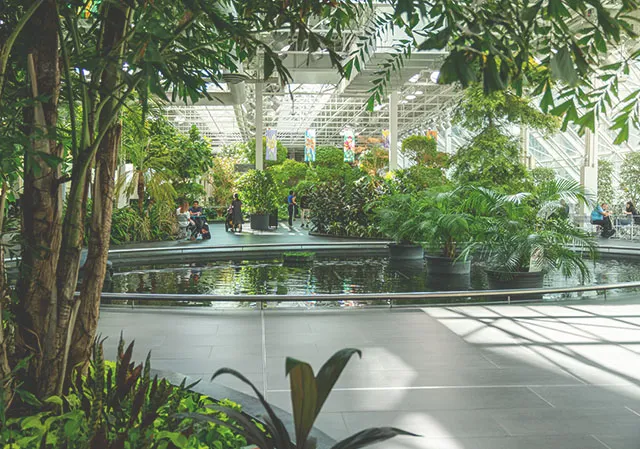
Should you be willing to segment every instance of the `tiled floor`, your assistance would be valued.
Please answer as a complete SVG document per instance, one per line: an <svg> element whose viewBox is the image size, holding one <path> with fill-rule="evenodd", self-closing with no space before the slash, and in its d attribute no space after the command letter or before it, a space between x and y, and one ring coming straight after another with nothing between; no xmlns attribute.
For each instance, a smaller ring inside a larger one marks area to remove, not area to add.
<svg viewBox="0 0 640 449"><path fill-rule="evenodd" d="M121 330L127 340L136 339L136 357L141 360L151 348L153 366L207 379L215 369L225 366L238 369L266 393L270 402L290 411L288 383L283 370L286 355L308 361L317 370L332 353L347 346L362 349L364 358L352 360L325 406L317 427L338 439L367 427L392 425L421 434L423 438L404 438L385 443L384 448L475 449L537 448L586 449L640 449L640 304L613 305L467 306L406 311L374 310L310 312L292 311L211 312L205 309L103 309L100 325L108 355L113 357ZM248 392L247 388L232 379L221 380L229 386Z"/></svg>

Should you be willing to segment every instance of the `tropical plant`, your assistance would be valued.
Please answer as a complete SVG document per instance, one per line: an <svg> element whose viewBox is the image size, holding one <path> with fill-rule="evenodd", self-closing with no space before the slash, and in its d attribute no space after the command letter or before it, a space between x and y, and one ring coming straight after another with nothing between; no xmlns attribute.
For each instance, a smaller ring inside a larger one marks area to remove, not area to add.
<svg viewBox="0 0 640 449"><path fill-rule="evenodd" d="M121 338L115 363L104 361L102 342L96 342L93 356L86 375L76 372L69 393L63 396L51 396L42 403L31 397L33 409L20 417L8 419L0 414L0 443L4 447L27 449L51 448L56 449L106 449L151 447L161 449L179 448L186 449L198 449L205 445L222 449L238 449L246 445L245 438L226 427L177 417L182 413L205 413L232 427L238 424L226 415L205 408L214 404L227 407L240 415L240 406L229 401L217 401L189 391L195 384L189 385L184 381L178 386L169 384L166 380L151 376L149 356L144 364L136 364L132 362L133 342L126 349Z"/></svg>
<svg viewBox="0 0 640 449"><path fill-rule="evenodd" d="M269 171L250 170L240 178L238 184L244 203L251 214L267 214L272 213L277 206L277 202L276 198L277 192L273 177Z"/></svg>
<svg viewBox="0 0 640 449"><path fill-rule="evenodd" d="M337 352L324 364L316 375L308 363L287 357L285 371L290 380L290 385L295 433L294 442L283 423L257 388L244 376L236 370L225 368L219 370L212 376L211 381L224 374L231 375L250 386L267 413L263 423L258 424L240 414L235 410L219 406L211 406L212 409L226 414L238 424L225 422L214 416L191 413L180 416L196 419L230 427L237 433L244 436L249 444L253 444L262 449L313 449L317 448L315 439L309 436L324 404L351 357L356 354L361 357L361 352L356 349L344 349ZM417 435L392 427L366 429L333 445L331 449L356 449L382 442L399 435L413 436Z"/></svg>
<svg viewBox="0 0 640 449"><path fill-rule="evenodd" d="M379 142L368 146L361 154L359 161L360 169L372 176L379 175L388 168L389 153Z"/></svg>
<svg viewBox="0 0 640 449"><path fill-rule="evenodd" d="M560 179L542 184L532 193L522 193L508 195L481 187L471 187L466 194L467 207L478 215L473 238L474 242L462 251L465 255L475 251L486 258L489 265L494 269L507 272L527 272L534 268L538 271L558 270L565 276L579 275L582 281L590 279L590 269L582 253L594 259L596 253L596 246L591 235L558 214L562 207L560 200L582 203L591 207L593 201L578 183L570 180Z"/></svg>
<svg viewBox="0 0 640 449"><path fill-rule="evenodd" d="M627 200L631 200L636 204L640 204L640 152L631 152L626 154L620 169L620 173L621 189L627 197Z"/></svg>
<svg viewBox="0 0 640 449"><path fill-rule="evenodd" d="M537 186L541 184L554 181L556 178L556 173L554 169L547 167L537 167L529 171L534 185Z"/></svg>
<svg viewBox="0 0 640 449"><path fill-rule="evenodd" d="M238 157L215 157L212 166L207 175L207 180L210 187L209 207L216 206L218 214L223 214L227 206L231 203L233 194L236 192L237 175L235 171L235 165L238 161Z"/></svg>
<svg viewBox="0 0 640 449"><path fill-rule="evenodd" d="M277 190L277 195L278 199L284 199L288 194L289 190L293 190L299 182L305 179L308 169L308 165L305 163L296 161L292 159L287 159L282 163L268 169L272 174Z"/></svg>
<svg viewBox="0 0 640 449"><path fill-rule="evenodd" d="M504 190L505 192L512 193L525 189L529 183L529 178L526 167L520 161L520 153L521 149L519 141L513 137L500 131L497 127L490 126L475 136L470 143L460 148L452 160L454 169L452 175L453 180L459 185L479 185L484 187Z"/></svg>
<svg viewBox="0 0 640 449"><path fill-rule="evenodd" d="M462 245L468 244L472 237L475 218L465 207L465 188L457 188L452 190L432 189L420 196L414 210L406 211L407 219L407 226L414 226L420 230L421 241L427 250L440 252L445 257L453 259L460 253Z"/></svg>
<svg viewBox="0 0 640 449"><path fill-rule="evenodd" d="M603 203L614 204L615 196L615 189L613 177L614 171L614 166L612 162L604 159L598 159L598 168L597 191L598 203ZM640 175L640 170L638 172Z"/></svg>
<svg viewBox="0 0 640 449"><path fill-rule="evenodd" d="M377 202L371 205L376 215L376 223L381 233L385 236L394 240L395 242L405 244L415 244L421 242L423 235L423 230L420 222L414 221L408 221L408 211L414 211L418 203L418 198L415 194L397 193L383 197Z"/></svg>
<svg viewBox="0 0 640 449"><path fill-rule="evenodd" d="M429 167L421 165L413 165L407 168L396 170L393 174L389 181L389 187L392 191L400 193L408 193L419 192L434 187L446 185L448 181L445 175L442 167Z"/></svg>
<svg viewBox="0 0 640 449"><path fill-rule="evenodd" d="M177 144L171 148L170 154L171 168L174 175L173 183L178 196L195 199L203 196L205 192L201 182L199 182L213 166L212 148L209 142L205 137L201 136L200 132L196 125L192 126L187 134L178 133Z"/></svg>
<svg viewBox="0 0 640 449"><path fill-rule="evenodd" d="M442 167L446 166L448 157L447 154L437 151L437 141L433 136L419 135L413 135L406 138L402 141L401 152L405 158L416 164L423 165L429 167Z"/></svg>
<svg viewBox="0 0 640 449"><path fill-rule="evenodd" d="M173 204L176 198L177 194L172 181L174 175L171 154L171 150L178 140L178 132L164 117L160 116L143 121L141 107L132 107L126 113L123 122L123 143L122 162L131 164L132 168L119 176L116 188L116 196L123 194L130 198L134 192L138 195L138 211L143 214L145 202L147 195L152 199Z"/></svg>

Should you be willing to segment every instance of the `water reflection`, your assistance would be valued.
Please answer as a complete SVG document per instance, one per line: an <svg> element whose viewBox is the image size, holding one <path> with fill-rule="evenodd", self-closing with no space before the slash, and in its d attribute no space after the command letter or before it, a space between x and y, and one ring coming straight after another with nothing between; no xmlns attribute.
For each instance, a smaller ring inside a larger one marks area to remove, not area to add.
<svg viewBox="0 0 640 449"><path fill-rule="evenodd" d="M254 261L236 260L205 263L123 267L115 272L109 291L125 293L130 292L208 294L224 295L253 294L286 294L307 295L315 294L368 293L473 290L487 288L487 282L481 265L474 263L470 276L429 276L422 261L391 261L385 258L360 258L356 259L318 259L312 265L285 266L277 259ZM599 284L636 281L640 281L640 261L604 260L596 262L593 283ZM577 279L565 279L560 273L553 273L546 276L545 286L573 286L578 284ZM367 305L372 302L333 302L331 306L348 306ZM308 303L316 306L330 304Z"/></svg>

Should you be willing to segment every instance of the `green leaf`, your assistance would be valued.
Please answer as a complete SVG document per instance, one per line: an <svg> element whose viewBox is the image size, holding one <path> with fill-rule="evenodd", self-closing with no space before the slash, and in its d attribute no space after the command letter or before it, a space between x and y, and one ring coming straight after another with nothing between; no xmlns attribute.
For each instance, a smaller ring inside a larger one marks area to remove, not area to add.
<svg viewBox="0 0 640 449"><path fill-rule="evenodd" d="M356 449L368 446L380 442L385 441L399 435L408 436L420 436L415 434L395 428L389 427L384 427L382 428L373 428L364 430L335 444L331 449Z"/></svg>
<svg viewBox="0 0 640 449"><path fill-rule="evenodd" d="M618 145L628 141L629 137L629 125L627 121L620 129L620 130L615 139L613 143L616 145Z"/></svg>
<svg viewBox="0 0 640 449"><path fill-rule="evenodd" d="M275 63L272 57L269 53L265 52L264 55L264 79L266 80L270 78L274 71L275 67Z"/></svg>
<svg viewBox="0 0 640 449"><path fill-rule="evenodd" d="M564 81L571 86L576 86L578 83L578 76L572 60L570 54L569 48L565 46L558 50L556 54L552 56L550 66L552 73L556 78Z"/></svg>
<svg viewBox="0 0 640 449"><path fill-rule="evenodd" d="M50 396L49 398L45 399L45 403L57 405L61 407L63 406L63 399L58 396Z"/></svg>
<svg viewBox="0 0 640 449"><path fill-rule="evenodd" d="M363 353L358 349L346 348L335 353L322 367L318 373L316 379L318 391L317 400L317 406L316 413L319 414L323 405L338 379L352 356L356 354L361 358Z"/></svg>
<svg viewBox="0 0 640 449"><path fill-rule="evenodd" d="M290 379L291 397L296 437L296 444L299 449L303 449L310 432L317 416L317 407L318 393L316 381L313 370L309 364L292 358L286 358L286 372Z"/></svg>

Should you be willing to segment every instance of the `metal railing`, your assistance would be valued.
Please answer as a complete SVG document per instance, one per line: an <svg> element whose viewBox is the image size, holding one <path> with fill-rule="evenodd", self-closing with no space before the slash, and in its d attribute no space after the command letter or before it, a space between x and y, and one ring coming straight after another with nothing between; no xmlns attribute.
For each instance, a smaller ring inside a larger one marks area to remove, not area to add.
<svg viewBox="0 0 640 449"><path fill-rule="evenodd" d="M496 290L448 291L391 293L361 293L339 294L273 295L260 294L256 295L218 295L196 294L165 294L143 293L102 293L102 298L106 300L128 301L130 306L135 306L135 301L182 302L188 303L199 302L244 302L257 303L282 302L378 301L382 303L386 300L389 307L403 307L403 304L394 304L394 301L448 299L506 297L506 302L511 303L513 298L519 303L530 302L540 302L542 295L567 293L598 292L604 292L604 300L607 301L607 291L619 289L625 289L640 288L640 281L632 282L555 288ZM505 300L481 302L476 301L469 303L474 305L487 304L504 304ZM453 303L427 303L423 304L412 304L408 306L422 306L449 305ZM540 295L540 299L517 299L524 296Z"/></svg>

